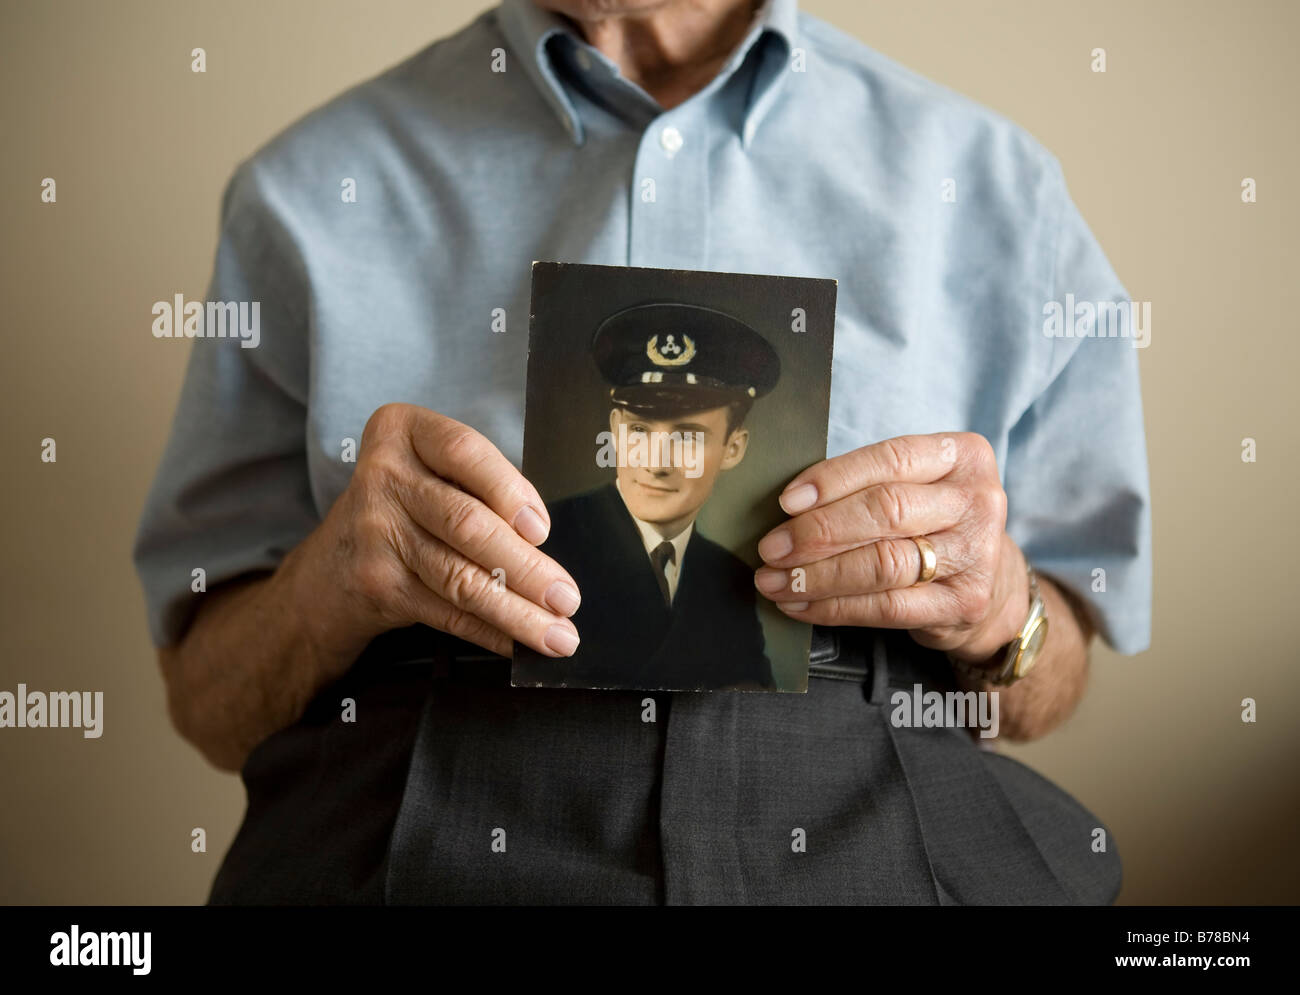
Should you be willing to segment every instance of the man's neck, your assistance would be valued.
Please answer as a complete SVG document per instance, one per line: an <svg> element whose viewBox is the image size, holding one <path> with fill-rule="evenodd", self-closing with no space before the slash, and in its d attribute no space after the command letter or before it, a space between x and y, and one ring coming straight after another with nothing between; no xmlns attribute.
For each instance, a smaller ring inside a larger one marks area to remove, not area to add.
<svg viewBox="0 0 1300 995"><path fill-rule="evenodd" d="M753 0L668 0L646 12L573 19L586 41L614 61L624 77L645 89L664 109L672 109L709 84L747 34L759 5Z"/></svg>

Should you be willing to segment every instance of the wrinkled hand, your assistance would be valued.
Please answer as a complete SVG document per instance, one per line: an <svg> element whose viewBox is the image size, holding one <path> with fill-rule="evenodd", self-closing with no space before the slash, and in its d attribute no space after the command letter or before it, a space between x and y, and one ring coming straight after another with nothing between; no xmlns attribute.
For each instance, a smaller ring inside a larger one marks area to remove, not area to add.
<svg viewBox="0 0 1300 995"><path fill-rule="evenodd" d="M579 641L571 619L581 596L570 574L536 547L546 539L550 523L539 493L490 441L471 428L428 409L408 404L387 404L375 411L365 427L358 462L350 482L313 538L312 576L325 586L310 599L331 635L316 641L333 646L362 642L385 630L419 622L462 638L501 655L510 656L515 639L552 658L572 655Z"/></svg>
<svg viewBox="0 0 1300 995"><path fill-rule="evenodd" d="M987 660L1015 636L1029 606L1024 557L1005 531L1007 500L990 443L974 432L895 437L816 464L796 476L781 494L781 505L792 518L763 537L757 549L766 565L755 574L756 587L791 617L826 626L854 625L908 630L917 643L975 663ZM918 584L922 557L913 536L927 536L936 551L937 569L931 582Z"/></svg>

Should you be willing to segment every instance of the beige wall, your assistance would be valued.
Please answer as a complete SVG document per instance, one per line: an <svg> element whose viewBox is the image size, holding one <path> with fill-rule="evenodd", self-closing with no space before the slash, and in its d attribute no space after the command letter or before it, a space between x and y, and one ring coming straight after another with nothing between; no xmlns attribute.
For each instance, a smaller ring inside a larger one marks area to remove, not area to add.
<svg viewBox="0 0 1300 995"><path fill-rule="evenodd" d="M1297 902L1300 884L1292 818L1300 809L1293 565L1297 562L1294 312L1288 307L1297 260L1296 123L1298 6L1290 3L909 0L903 3L808 0L805 7L897 60L1020 121L1062 160L1075 198L1134 298L1153 301L1153 344L1141 354L1155 503L1156 595L1153 651L1132 660L1097 651L1092 693L1064 730L1015 753L1067 787L1111 824L1126 864L1125 902ZM213 771L169 729L129 552L137 516L163 443L183 373L187 345L149 336L149 304L177 292L201 297L211 268L219 193L234 164L302 112L470 20L483 0L10 2L0 5L0 81L4 151L0 166L0 312L4 320L0 436L9 459L0 494L4 560L0 623L0 687L101 688L108 703L104 738L84 741L74 730L0 730L0 902L200 902L243 811L238 779ZM1246 175L1258 180L1259 204L1242 205L1238 185ZM57 178L57 205L38 202L42 177ZM58 463L39 462L40 439L57 438ZM189 72L192 47L207 49L207 75ZM1258 724L1240 722L1240 700L1258 699ZM208 853L190 853L192 827L207 828ZM1106 47L1108 72L1089 72L1089 51ZM1258 439L1258 463L1239 459L1244 436Z"/></svg>

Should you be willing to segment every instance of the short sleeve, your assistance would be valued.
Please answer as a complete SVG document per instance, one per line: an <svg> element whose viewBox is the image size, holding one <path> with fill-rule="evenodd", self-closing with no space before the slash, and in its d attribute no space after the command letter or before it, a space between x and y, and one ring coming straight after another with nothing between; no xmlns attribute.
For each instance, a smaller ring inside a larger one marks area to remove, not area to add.
<svg viewBox="0 0 1300 995"><path fill-rule="evenodd" d="M271 569L319 523L311 494L305 449L308 366L306 287L302 264L286 219L277 212L274 187L260 175L254 160L242 165L233 176L222 199L220 239L204 310L206 318L210 301L248 305L239 336L212 337L214 322L193 330L186 376L163 457L147 498L134 544L133 559L144 589L151 637L157 647L179 641L202 594L194 591L196 570L202 569L207 591L221 582L252 571ZM160 337L157 348L186 348L184 343ZM182 315L174 315L175 335L182 335Z"/></svg>
<svg viewBox="0 0 1300 995"><path fill-rule="evenodd" d="M1135 655L1150 644L1151 582L1151 517L1148 469L1138 362L1142 341L1149 342L1150 322L1132 326L1127 293L1065 189L1058 165L1055 169L1059 218L1051 284L1040 333L1053 339L1044 387L1010 431L1004 474L1008 503L1008 531L1036 570L1071 589L1087 607L1099 634L1117 652ZM1122 324L1110 317L1116 312L1096 305L1123 304ZM1061 321L1051 322L1053 301L1061 306ZM1080 321L1073 322L1066 305L1072 305Z"/></svg>

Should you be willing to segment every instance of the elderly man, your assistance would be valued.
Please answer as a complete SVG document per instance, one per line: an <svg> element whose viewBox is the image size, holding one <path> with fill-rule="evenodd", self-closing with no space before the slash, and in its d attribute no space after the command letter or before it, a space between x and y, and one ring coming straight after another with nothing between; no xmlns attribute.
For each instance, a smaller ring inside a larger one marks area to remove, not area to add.
<svg viewBox="0 0 1300 995"><path fill-rule="evenodd" d="M136 551L175 726L217 766L243 772L250 808L210 896L213 902L673 902L1079 903L1113 901L1120 885L1119 856L1098 819L1049 782L952 728L898 728L888 720L890 687L975 688L1000 694L1001 732L1011 739L1037 738L1064 720L1081 696L1094 629L1122 653L1145 649L1150 625L1148 483L1136 357L1127 339L1044 335L1043 310L1056 300L1122 301L1126 293L1070 200L1057 162L1015 126L911 74L783 0L508 0L462 30L312 113L239 167L226 193L211 299L261 302L260 345L196 340L172 435L144 515ZM537 259L838 278L839 287L828 460L801 473L781 496L789 519L760 542L756 589L819 628L808 694L666 693L510 688L508 655L514 639L558 660L582 638L571 620L583 593L537 546L548 537L548 510L520 472L529 263ZM206 571L207 592L191 591L195 569Z"/></svg>

